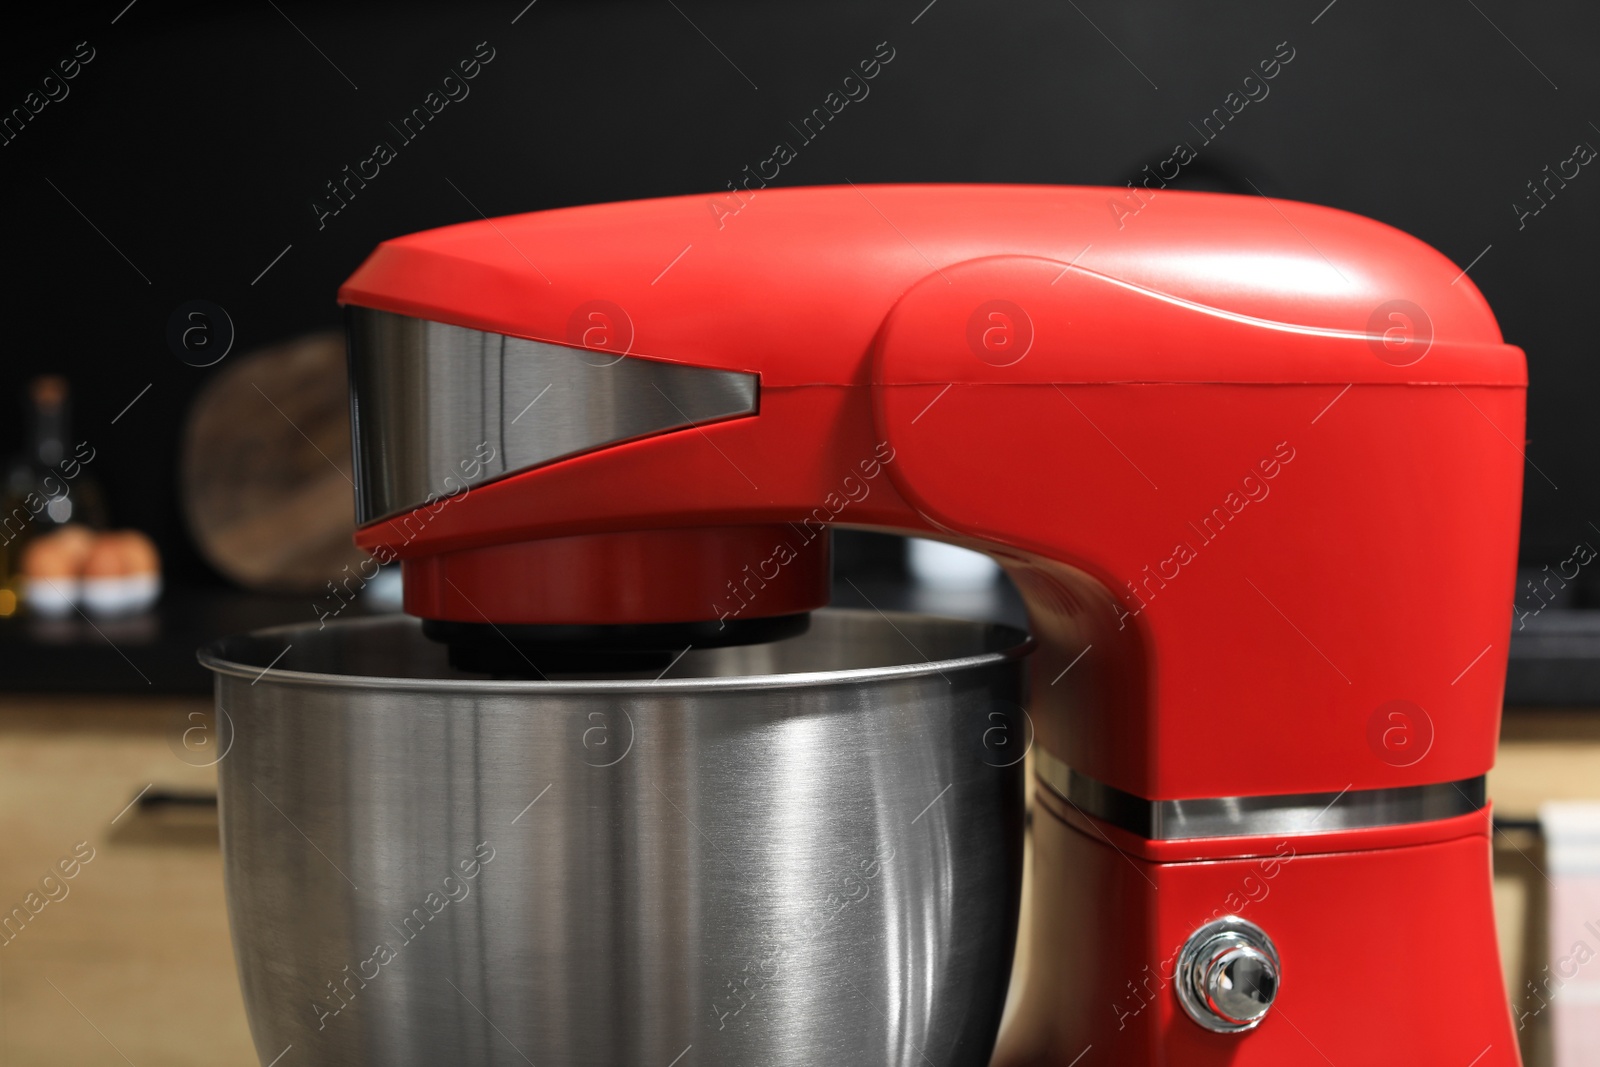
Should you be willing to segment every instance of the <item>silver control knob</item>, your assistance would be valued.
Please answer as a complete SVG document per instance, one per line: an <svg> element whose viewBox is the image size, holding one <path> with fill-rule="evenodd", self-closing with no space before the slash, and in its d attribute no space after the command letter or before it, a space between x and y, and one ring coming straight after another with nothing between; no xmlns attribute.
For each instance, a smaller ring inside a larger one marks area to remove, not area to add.
<svg viewBox="0 0 1600 1067"><path fill-rule="evenodd" d="M1265 1017L1279 991L1281 967L1276 947L1260 927L1235 915L1204 924L1191 935L1179 955L1175 982L1181 1004L1190 1018L1205 1029L1220 1033L1237 1033L1253 1029Z"/></svg>

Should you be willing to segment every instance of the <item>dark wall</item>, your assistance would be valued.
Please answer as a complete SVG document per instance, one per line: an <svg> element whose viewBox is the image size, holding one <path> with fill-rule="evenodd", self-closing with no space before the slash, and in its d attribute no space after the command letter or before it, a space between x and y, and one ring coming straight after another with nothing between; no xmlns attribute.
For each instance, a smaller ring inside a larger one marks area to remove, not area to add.
<svg viewBox="0 0 1600 1067"><path fill-rule="evenodd" d="M0 47L0 109L10 110L83 40L95 56L0 154L7 254L5 359L0 364L0 449L17 447L22 384L44 370L65 371L76 386L79 436L95 442L117 522L152 531L182 578L214 581L186 541L175 496L175 465L185 407L209 373L177 360L164 339L172 310L197 297L224 306L236 327L235 353L336 323L335 288L381 238L470 218L597 201L718 190L759 160L884 40L896 58L781 176L780 184L901 181L1120 183L1162 157L1285 41L1295 57L1178 181L1345 207L1411 231L1472 271L1511 340L1528 349L1532 381L1523 557L1534 565L1566 558L1575 539L1598 539L1600 471L1589 446L1595 372L1590 325L1600 167L1586 167L1539 214L1517 219L1526 184L1585 142L1600 147L1594 55L1600 12L1591 6L1479 0L1399 6L1367 0L1220 4L1061 2L727 3L706 0L426 5L188 4L115 0L9 29ZM469 88L337 215L319 221L311 205L342 167L362 159L480 41L494 53ZM153 388L113 426L110 421L149 383Z"/></svg>

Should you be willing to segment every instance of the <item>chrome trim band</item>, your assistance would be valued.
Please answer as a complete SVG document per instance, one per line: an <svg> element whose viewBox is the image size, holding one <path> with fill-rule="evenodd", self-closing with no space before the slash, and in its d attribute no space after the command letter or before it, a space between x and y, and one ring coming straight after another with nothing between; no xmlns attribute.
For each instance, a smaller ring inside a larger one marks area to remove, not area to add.
<svg viewBox="0 0 1600 1067"><path fill-rule="evenodd" d="M421 506L515 472L611 444L757 411L758 382L756 374L694 367L517 338L353 306L347 316L358 522L363 524Z"/></svg>
<svg viewBox="0 0 1600 1067"><path fill-rule="evenodd" d="M1201 838L1302 835L1426 822L1450 818L1480 810L1486 803L1486 776L1450 782L1385 789L1155 801L1124 792L1077 772L1043 749L1035 749L1037 778L1057 795L1086 814L1149 840L1187 840Z"/></svg>

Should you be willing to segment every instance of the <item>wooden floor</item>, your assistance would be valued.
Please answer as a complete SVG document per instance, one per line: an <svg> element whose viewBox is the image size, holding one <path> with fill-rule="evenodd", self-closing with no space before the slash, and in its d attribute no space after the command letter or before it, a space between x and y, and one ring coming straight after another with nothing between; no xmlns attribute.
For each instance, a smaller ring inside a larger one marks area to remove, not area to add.
<svg viewBox="0 0 1600 1067"><path fill-rule="evenodd" d="M227 928L214 811L180 804L128 805L144 789L147 797L212 792L215 770L204 766L203 733L183 733L203 725L210 704L200 700L0 697L0 913L23 906L48 872L84 841L95 856L11 940L0 945L0 1067L125 1067L257 1067L240 1000ZM1505 745L1490 787L1501 815L1532 819L1542 798L1591 796L1600 790L1600 715L1556 712L1508 717ZM1543 887L1535 838L1529 835L1497 843L1497 907L1509 986L1517 988L1542 951L1537 919ZM1536 1037L1530 1067L1539 1063Z"/></svg>

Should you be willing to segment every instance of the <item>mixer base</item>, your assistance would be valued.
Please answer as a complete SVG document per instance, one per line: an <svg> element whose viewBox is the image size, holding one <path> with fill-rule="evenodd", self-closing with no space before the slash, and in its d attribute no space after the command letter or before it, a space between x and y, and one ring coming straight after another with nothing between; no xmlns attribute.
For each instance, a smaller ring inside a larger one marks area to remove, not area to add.
<svg viewBox="0 0 1600 1067"><path fill-rule="evenodd" d="M1195 859L1157 862L1110 824L1092 823L1040 787L1033 822L1033 950L1016 1019L1002 1038L993 1067L1126 1067L1167 1064L1189 1067L1395 1067L1519 1067L1518 1046L1499 966L1492 905L1488 810L1410 829L1416 840L1401 845L1373 830L1236 839L1236 856L1205 856L1216 840L1196 845ZM1270 932L1284 961L1282 992L1259 1027L1242 1033L1208 1032L1185 1015L1177 994L1175 961L1192 930L1228 913L1243 916Z"/></svg>

